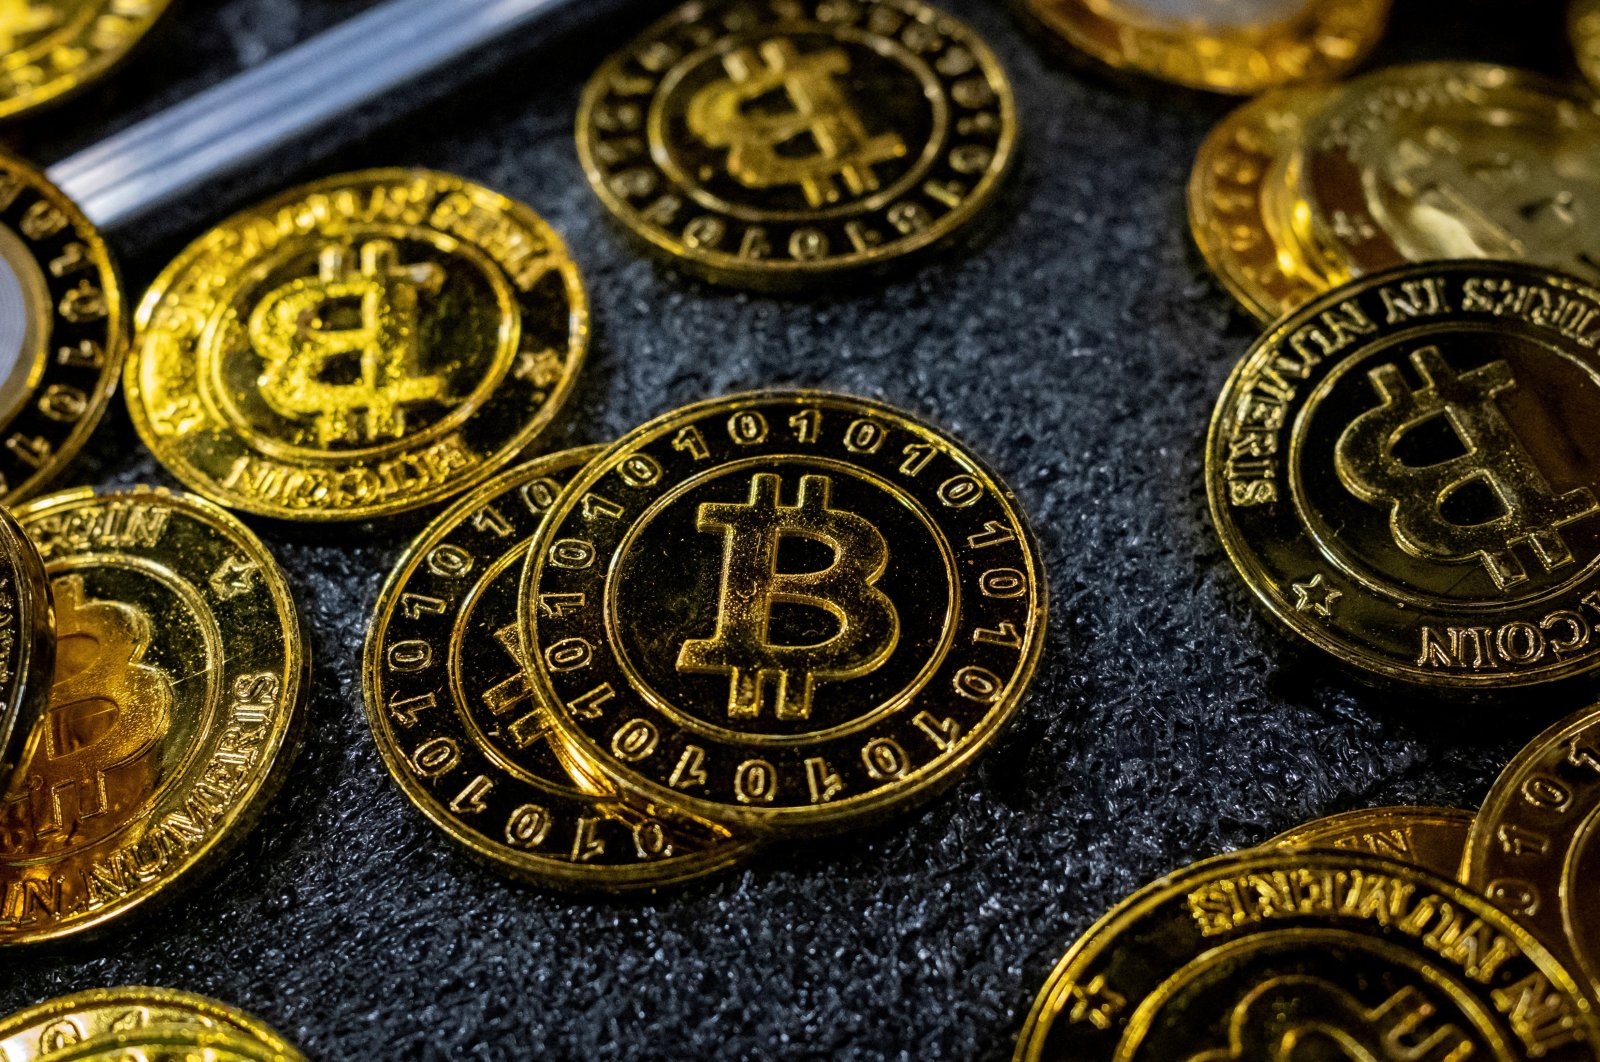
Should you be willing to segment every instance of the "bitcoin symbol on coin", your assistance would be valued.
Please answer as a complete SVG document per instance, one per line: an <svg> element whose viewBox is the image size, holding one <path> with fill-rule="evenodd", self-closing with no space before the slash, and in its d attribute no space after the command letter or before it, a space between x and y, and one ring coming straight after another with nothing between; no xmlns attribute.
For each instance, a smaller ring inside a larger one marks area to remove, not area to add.
<svg viewBox="0 0 1600 1062"><path fill-rule="evenodd" d="M37 731L8 802L15 810L6 816L23 849L35 854L80 846L121 825L117 813L135 805L148 795L154 772L144 761L169 728L175 692L164 671L141 662L151 640L150 621L142 610L123 603L85 599L82 577L67 576L53 582L58 634L56 670L47 716ZM16 823L16 811L23 811L28 824Z"/></svg>
<svg viewBox="0 0 1600 1062"><path fill-rule="evenodd" d="M445 398L446 379L421 372L418 320L421 295L438 293L445 275L436 264L401 265L394 243L376 239L361 246L353 269L344 246L327 247L320 256L318 277L295 280L269 293L250 315L249 332L253 345L267 363L259 382L262 398L276 411L288 417L312 419L320 443L339 441L363 442L404 435L406 405Z"/></svg>
<svg viewBox="0 0 1600 1062"><path fill-rule="evenodd" d="M899 617L891 600L875 585L888 563L888 546L882 534L866 517L829 507L832 483L826 475L802 475L796 505L780 505L780 476L768 472L753 475L747 503L704 503L697 512L698 530L723 534L725 551L717 626L713 637L685 642L677 660L678 670L730 675L729 718L757 719L769 691L775 693L775 716L781 720L809 719L815 681L858 677L884 662L899 637ZM777 602L824 610L837 621L838 630L824 641L809 645L775 645L769 641L772 607ZM780 541L786 537L805 538L828 546L834 556L826 568L798 574L776 571Z"/></svg>
<svg viewBox="0 0 1600 1062"><path fill-rule="evenodd" d="M1558 494L1544 477L1497 405L1496 397L1516 387L1509 365L1499 360L1457 375L1434 346L1415 350L1410 359L1426 386L1412 391L1395 364L1372 369L1367 376L1383 404L1360 415L1345 428L1335 445L1336 470L1346 488L1368 503L1389 507L1390 528L1396 542L1408 553L1427 560L1454 563L1479 559L1502 592L1529 578L1513 547L1526 543L1547 572L1569 564L1574 559L1558 528L1600 511L1593 493L1585 487ZM1404 435L1437 417L1444 417L1466 452L1432 464L1416 466L1405 463L1393 450ZM1451 495L1475 482L1485 487L1501 511L1491 519L1465 524L1449 520L1443 510Z"/></svg>
<svg viewBox="0 0 1600 1062"><path fill-rule="evenodd" d="M1343 989L1316 977L1284 976L1267 981L1240 1001L1230 1020L1230 1048L1194 1054L1187 1062L1235 1062L1246 1058L1290 1062L1301 1059L1346 1059L1350 1062L1460 1062L1474 1055L1474 1043L1452 1024L1431 1025L1436 1009L1415 989L1403 988L1370 1012Z"/></svg>
<svg viewBox="0 0 1600 1062"><path fill-rule="evenodd" d="M729 174L748 187L761 189L798 184L812 208L836 202L842 197L839 179L857 196L880 187L874 166L906 155L905 141L891 132L872 136L835 79L849 73L851 63L845 51L833 48L801 56L791 39L772 39L755 49L738 49L723 58L728 77L699 90L687 107L688 128L711 148L729 148L726 163ZM787 103L782 109L757 109L758 104L779 91Z"/></svg>

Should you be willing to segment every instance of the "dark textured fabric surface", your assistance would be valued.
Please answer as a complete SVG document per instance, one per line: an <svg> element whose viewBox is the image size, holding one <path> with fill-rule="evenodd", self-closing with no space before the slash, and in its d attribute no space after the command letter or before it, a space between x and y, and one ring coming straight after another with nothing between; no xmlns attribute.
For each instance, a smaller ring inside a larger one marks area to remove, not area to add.
<svg viewBox="0 0 1600 1062"><path fill-rule="evenodd" d="M1384 802L1473 803L1519 743L1585 693L1571 690L1466 713L1415 694L1367 693L1327 676L1257 616L1206 520L1200 446L1217 389L1256 331L1208 275L1188 239L1182 193L1195 148L1229 102L1095 74L1036 47L997 0L944 0L992 41L1014 78L1023 108L1025 161L986 243L877 288L815 301L769 300L704 288L642 259L618 236L581 180L569 133L582 78L642 20L619 20L537 52L462 63L445 83L392 100L115 239L133 291L220 212L290 182L357 165L420 164L458 171L535 205L567 238L590 283L597 337L567 441L600 441L661 410L710 394L771 383L824 385L881 397L946 425L986 455L1017 488L1040 532L1053 594L1050 637L1036 683L1012 730L947 797L868 834L777 848L744 869L642 901L574 898L512 883L468 861L409 808L381 766L362 713L358 656L375 592L407 533L391 527L368 537L260 526L290 575L314 640L316 672L307 741L281 798L227 866L171 905L86 946L0 955L0 1012L88 986L146 982L200 991L252 1010L319 1058L1002 1058L1055 957L1113 901L1176 864L1254 842L1317 814ZM358 0L190 0L121 74L71 104L10 131L16 148L46 163L368 5ZM1401 2L1394 33L1378 60L1471 56L1562 70L1559 6L1554 0ZM134 438L120 403L68 481L171 483Z"/></svg>

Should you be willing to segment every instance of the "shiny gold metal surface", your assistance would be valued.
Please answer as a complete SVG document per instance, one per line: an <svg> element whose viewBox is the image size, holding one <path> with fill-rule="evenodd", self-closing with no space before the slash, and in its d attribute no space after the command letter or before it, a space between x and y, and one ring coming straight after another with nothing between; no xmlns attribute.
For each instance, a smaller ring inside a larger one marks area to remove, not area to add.
<svg viewBox="0 0 1600 1062"><path fill-rule="evenodd" d="M1054 969L1027 1019L1014 1056L1020 1062L1247 1062L1304 1058L1399 1062L1493 1059L1497 1062L1588 1062L1600 1057L1600 1034L1591 1003L1570 975L1542 944L1484 898L1445 877L1372 855L1329 851L1258 849L1207 860L1152 883L1125 900L1077 941Z"/></svg>
<svg viewBox="0 0 1600 1062"><path fill-rule="evenodd" d="M801 288L897 261L951 238L992 200L1014 157L1018 125L1012 89L996 57L972 30L917 0L713 0L686 4L645 32L594 74L581 105L577 130L579 154L594 192L631 233L672 262L712 281L759 289Z"/></svg>
<svg viewBox="0 0 1600 1062"><path fill-rule="evenodd" d="M115 1035L184 1026L235 1034L237 1039L252 1041L278 1057L299 1061L300 1055L278 1033L257 1019L231 1006L194 994L166 988L128 986L84 991L46 1001L0 1020L0 1059L4 1062L34 1062Z"/></svg>
<svg viewBox="0 0 1600 1062"><path fill-rule="evenodd" d="M1302 166L1292 178L1294 194L1306 203L1304 240L1320 252L1325 270L1335 281L1407 262L1463 258L1523 260L1600 284L1600 104L1573 86L1536 74L1487 64L1450 62L1394 67L1374 72L1343 86L1305 126Z"/></svg>
<svg viewBox="0 0 1600 1062"><path fill-rule="evenodd" d="M1449 879L1457 874L1474 814L1455 808L1408 806L1359 809L1336 814L1303 824L1266 842L1267 846L1299 848L1332 848L1373 854L1416 866Z"/></svg>
<svg viewBox="0 0 1600 1062"><path fill-rule="evenodd" d="M231 515L198 498L148 489L120 492L71 491L47 497L18 510L18 520L37 545L51 581L57 618L55 678L45 719L36 727L20 769L0 801L0 945L33 943L96 930L192 881L225 854L251 826L285 774L300 732L310 660L283 574L257 538Z"/></svg>
<svg viewBox="0 0 1600 1062"><path fill-rule="evenodd" d="M1334 78L1356 65L1379 40L1387 24L1390 0L1022 0L1025 12L1047 30L1078 49L1109 65L1198 89L1237 94L1252 94L1293 82Z"/></svg>
<svg viewBox="0 0 1600 1062"><path fill-rule="evenodd" d="M122 287L108 249L90 222L41 172L13 157L0 153L0 504L13 505L49 485L82 449L104 412L123 366L127 345Z"/></svg>
<svg viewBox="0 0 1600 1062"><path fill-rule="evenodd" d="M1460 870L1461 879L1480 890L1539 936L1600 999L1600 907L1595 898L1600 888L1600 706L1593 706L1570 716L1539 735L1513 759L1494 783L1473 825Z"/></svg>
<svg viewBox="0 0 1600 1062"><path fill-rule="evenodd" d="M1284 191L1288 162L1299 150L1302 131L1308 118L1330 98L1331 90L1325 87L1296 87L1269 92L1235 110L1214 128L1202 145L1192 171L1188 191L1190 227L1197 245L1222 284L1251 312L1263 320L1274 320L1331 287L1316 258L1307 254L1297 238L1293 211L1298 205Z"/></svg>
<svg viewBox="0 0 1600 1062"><path fill-rule="evenodd" d="M1431 689L1492 691L1575 676L1600 663L1600 408L1600 293L1570 278L1516 263L1466 261L1417 265L1370 276L1335 290L1278 322L1238 363L1217 404L1207 446L1206 472L1213 522L1233 563L1270 617L1368 677L1420 684Z"/></svg>
<svg viewBox="0 0 1600 1062"><path fill-rule="evenodd" d="M1569 23L1574 52L1579 67L1593 89L1600 92L1600 0L1573 0L1569 10Z"/></svg>
<svg viewBox="0 0 1600 1062"><path fill-rule="evenodd" d="M256 513L306 522L384 516L442 500L476 484L510 462L551 422L571 392L588 343L587 302L581 279L560 238L529 208L457 177L422 170L375 170L338 176L289 192L224 222L186 249L157 279L138 309L136 343L124 377L130 411L142 439L178 478L215 502Z"/></svg>
<svg viewBox="0 0 1600 1062"><path fill-rule="evenodd" d="M437 518L406 551L379 595L376 614L367 636L363 676L368 718L389 771L413 805L450 837L498 869L548 885L619 892L678 882L729 866L755 847L717 827L678 816L669 824L629 809L617 799L590 794L569 776L553 743L549 713L528 680L519 633L518 594L528 544L565 485L601 447L560 452L501 473Z"/></svg>
<svg viewBox="0 0 1600 1062"><path fill-rule="evenodd" d="M55 650L55 624L44 566L34 546L6 509L0 506L0 793L4 793L24 756L32 731L46 709Z"/></svg>
<svg viewBox="0 0 1600 1062"><path fill-rule="evenodd" d="M168 7L171 0L0 0L0 111L0 118L12 117L64 97L104 75L140 41Z"/></svg>
<svg viewBox="0 0 1600 1062"><path fill-rule="evenodd" d="M305 1062L297 1053L280 1051L221 1026L208 1028L187 1024L174 1025L155 1025L132 1031L110 1032L39 1057L38 1062Z"/></svg>
<svg viewBox="0 0 1600 1062"><path fill-rule="evenodd" d="M641 808L670 815L674 809L754 831L815 831L857 825L925 799L958 778L1013 714L1032 676L1044 636L1046 586L1033 536L1012 492L954 439L880 403L841 394L778 390L706 400L658 418L610 446L568 485L531 545L520 599L525 645L537 689L578 771L605 781Z"/></svg>

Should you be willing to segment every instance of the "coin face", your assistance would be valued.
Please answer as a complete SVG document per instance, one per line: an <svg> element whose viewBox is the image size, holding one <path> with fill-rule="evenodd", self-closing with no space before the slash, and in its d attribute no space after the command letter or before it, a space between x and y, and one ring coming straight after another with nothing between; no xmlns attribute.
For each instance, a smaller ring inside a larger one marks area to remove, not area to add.
<svg viewBox="0 0 1600 1062"><path fill-rule="evenodd" d="M1031 533L1010 491L957 442L886 406L854 397L816 392L758 392L701 402L660 418L616 442L572 481L529 547L521 612L535 681L574 757L625 794L655 807L681 807L713 821L773 830L853 825L926 797L956 778L1012 715L1033 672L1043 635L1046 587Z"/></svg>
<svg viewBox="0 0 1600 1062"><path fill-rule="evenodd" d="M677 264L713 281L761 289L793 289L898 260L950 238L992 200L1013 159L1018 126L1011 86L996 57L972 30L916 0L699 0L679 8L605 64L587 86L578 120L578 149L593 190L628 230Z"/></svg>
<svg viewBox="0 0 1600 1062"><path fill-rule="evenodd" d="M1308 122L1304 136L1304 162L1296 192L1307 206L1308 239L1324 250L1327 267L1337 276L1356 275L1404 263L1453 258L1487 258L1526 261L1600 283L1600 114L1592 98L1561 82L1535 74L1477 63L1430 63L1384 69L1349 83Z"/></svg>
<svg viewBox="0 0 1600 1062"><path fill-rule="evenodd" d="M1600 294L1573 279L1512 263L1462 261L1412 266L1368 277L1336 290L1282 320L1256 343L1233 371L1213 416L1207 451L1207 480L1214 523L1233 562L1268 613L1292 631L1371 677L1462 689L1488 690L1554 680L1590 670L1600 656L1600 438Z"/></svg>
<svg viewBox="0 0 1600 1062"><path fill-rule="evenodd" d="M1387 25L1390 0L1024 0L1024 9L1041 27L1102 62L1190 87L1220 92L1252 94L1291 82L1332 79L1357 64L1378 41Z"/></svg>
<svg viewBox="0 0 1600 1062"><path fill-rule="evenodd" d="M136 347L124 380L131 413L141 437L176 476L211 500L256 513L295 520L341 520L381 516L441 500L477 483L508 463L548 425L571 391L588 342L587 303L579 273L558 236L529 209L484 188L445 174L413 170L377 170L335 177L286 194L225 222L186 249L157 279L138 311Z"/></svg>
<svg viewBox="0 0 1600 1062"><path fill-rule="evenodd" d="M122 287L106 246L88 220L41 172L0 152L0 504L12 505L46 487L80 451L104 412L123 365L127 347Z"/></svg>
<svg viewBox="0 0 1600 1062"><path fill-rule="evenodd" d="M1483 898L1450 880L1401 863L1357 853L1260 849L1207 860L1151 884L1121 903L1077 942L1052 972L1025 1025L1014 1057L1020 1060L1225 1062L1292 1058L1399 1059L1590 1060L1600 1056L1600 1033L1585 997L1566 970L1525 930Z"/></svg>
<svg viewBox="0 0 1600 1062"><path fill-rule="evenodd" d="M1592 87L1600 92L1600 0L1574 0L1570 7L1569 20L1574 51L1580 68Z"/></svg>
<svg viewBox="0 0 1600 1062"><path fill-rule="evenodd" d="M1461 879L1480 890L1533 931L1596 993L1600 995L1600 916L1593 899L1600 876L1600 705L1581 711L1548 729L1518 754L1497 779L1473 825L1461 868Z"/></svg>
<svg viewBox="0 0 1600 1062"><path fill-rule="evenodd" d="M409 799L441 830L498 868L551 885L610 890L653 887L727 867L752 847L709 823L665 823L627 808L616 798L592 794L565 769L548 715L527 677L519 630L518 595L528 544L565 484L601 449L596 447L553 454L500 474L436 519L409 548L383 589L366 643L364 683L369 720L387 766Z"/></svg>
<svg viewBox="0 0 1600 1062"><path fill-rule="evenodd" d="M1211 131L1198 153L1191 176L1188 195L1191 230L1200 250L1223 285L1251 312L1263 320L1273 320L1330 287L1313 256L1306 254L1296 237L1291 204L1281 192L1291 157L1297 153L1305 121L1330 95L1328 88L1298 87L1269 92L1235 110Z"/></svg>
<svg viewBox="0 0 1600 1062"><path fill-rule="evenodd" d="M129 986L85 991L53 999L0 1020L0 1058L7 1062L31 1062L82 1047L107 1036L183 1026L235 1034L285 1058L299 1059L298 1053L279 1034L255 1018L235 1008L195 994L163 988Z"/></svg>
<svg viewBox="0 0 1600 1062"><path fill-rule="evenodd" d="M0 69L0 118L15 116L57 100L104 75L139 42L165 11L171 0L7 0L0 4L0 51L6 58Z"/></svg>
<svg viewBox="0 0 1600 1062"><path fill-rule="evenodd" d="M48 583L39 553L6 509L0 506L0 793L4 792L23 757L33 729L45 711L54 656L55 632Z"/></svg>
<svg viewBox="0 0 1600 1062"><path fill-rule="evenodd" d="M155 1025L133 1031L114 1031L38 1057L40 1062L305 1062L297 1052L276 1049L223 1027L206 1028L188 1024Z"/></svg>
<svg viewBox="0 0 1600 1062"><path fill-rule="evenodd" d="M1455 878L1474 817L1470 811L1441 807L1389 807L1353 810L1312 821L1269 840L1266 845L1296 848L1330 848L1369 853L1419 867L1446 878Z"/></svg>
<svg viewBox="0 0 1600 1062"><path fill-rule="evenodd" d="M55 601L57 649L48 709L0 806L0 945L32 943L95 929L169 892L215 862L247 831L285 773L299 731L309 663L300 625L283 576L259 540L229 514L197 498L139 488L121 493L66 492L35 501L16 514L44 558Z"/></svg>

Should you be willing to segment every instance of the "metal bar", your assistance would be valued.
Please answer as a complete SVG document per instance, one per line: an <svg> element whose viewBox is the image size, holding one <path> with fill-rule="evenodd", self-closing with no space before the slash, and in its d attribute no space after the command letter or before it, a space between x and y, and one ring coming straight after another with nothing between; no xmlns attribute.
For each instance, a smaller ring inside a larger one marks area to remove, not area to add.
<svg viewBox="0 0 1600 1062"><path fill-rule="evenodd" d="M481 46L522 31L555 30L558 13L581 10L583 19L614 11L620 3L600 0L388 0L186 101L126 129L50 168L49 176L100 227L113 228L141 216L212 179L238 169L396 87L439 68Z"/></svg>

